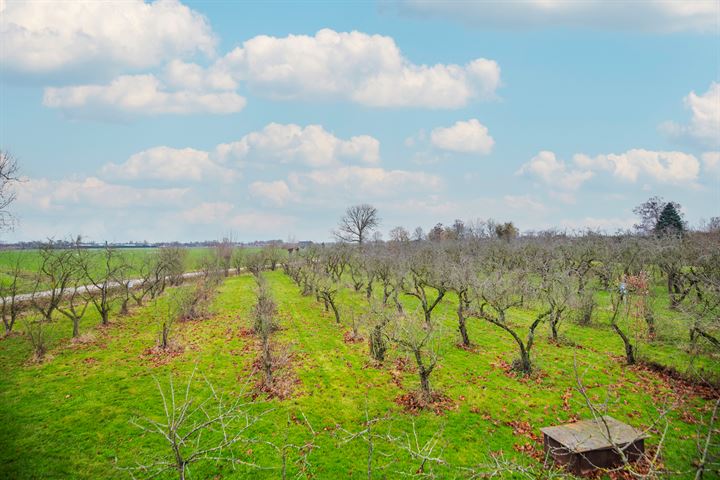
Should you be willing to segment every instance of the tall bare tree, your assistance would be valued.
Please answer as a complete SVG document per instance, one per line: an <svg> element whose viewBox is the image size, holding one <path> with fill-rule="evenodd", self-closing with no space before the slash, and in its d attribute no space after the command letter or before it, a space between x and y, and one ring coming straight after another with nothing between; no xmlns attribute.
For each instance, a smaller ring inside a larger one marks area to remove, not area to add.
<svg viewBox="0 0 720 480"><path fill-rule="evenodd" d="M356 243L360 245L369 237L370 232L380 224L380 219L376 208L368 204L361 204L348 207L344 215L339 222L337 231L333 233L340 241Z"/></svg>

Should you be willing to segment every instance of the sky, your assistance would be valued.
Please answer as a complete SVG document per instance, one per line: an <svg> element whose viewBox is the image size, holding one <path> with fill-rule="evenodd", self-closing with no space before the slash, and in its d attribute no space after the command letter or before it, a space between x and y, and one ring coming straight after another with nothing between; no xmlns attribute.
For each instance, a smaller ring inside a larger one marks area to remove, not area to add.
<svg viewBox="0 0 720 480"><path fill-rule="evenodd" d="M432 1L341 2L117 1L89 2L0 0L0 148L16 157L23 177L12 206L16 227L0 235L3 242L82 236L91 241L193 241L219 239L229 235L236 240L288 239L326 241L348 205L371 202L379 210L384 234L396 226L430 228L437 223L452 224L454 219L512 221L523 231L557 228L570 230L597 229L611 233L636 223L632 208L655 194L680 204L691 226L720 213L720 0L672 1L529 0L460 2Z"/></svg>

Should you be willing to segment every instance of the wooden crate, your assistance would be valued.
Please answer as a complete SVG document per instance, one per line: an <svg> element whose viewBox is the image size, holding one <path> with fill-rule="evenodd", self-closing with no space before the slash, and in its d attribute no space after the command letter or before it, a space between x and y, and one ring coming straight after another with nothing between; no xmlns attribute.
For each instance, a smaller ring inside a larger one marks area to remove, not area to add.
<svg viewBox="0 0 720 480"><path fill-rule="evenodd" d="M612 468L622 465L622 457L617 448L622 449L628 461L633 462L640 458L644 452L644 441L647 437L644 433L609 416L604 416L597 419L586 420L558 426L545 427L540 429L543 433L545 453L558 464L563 465L572 473L576 475L581 475L589 473L601 468Z"/></svg>

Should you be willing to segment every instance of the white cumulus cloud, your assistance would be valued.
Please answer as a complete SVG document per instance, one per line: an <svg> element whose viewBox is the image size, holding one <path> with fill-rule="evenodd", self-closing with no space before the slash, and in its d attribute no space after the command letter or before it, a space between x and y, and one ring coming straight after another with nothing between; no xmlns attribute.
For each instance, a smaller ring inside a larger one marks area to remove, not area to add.
<svg viewBox="0 0 720 480"><path fill-rule="evenodd" d="M633 149L624 153L618 154L605 154L592 157L582 154L575 155L574 161L580 167L592 170L603 170L611 172L614 176L626 181L633 182L637 181L640 175L645 175L659 182L672 184L691 183L698 178L700 163L696 157L690 154L674 151L652 151L641 149Z"/></svg>
<svg viewBox="0 0 720 480"><path fill-rule="evenodd" d="M558 188L568 190L577 190L582 184L593 176L593 172L587 169L571 169L564 161L557 159L555 153L550 151L541 151L518 170L518 174L525 174L534 176L546 184ZM567 201L568 197L563 199Z"/></svg>
<svg viewBox="0 0 720 480"><path fill-rule="evenodd" d="M110 163L104 166L100 172L109 178L172 181L188 180L198 182L208 178L216 178L225 181L233 181L237 176L236 172L217 163L211 159L209 152L188 148L178 149L165 146L158 146L131 155L126 162L120 164Z"/></svg>
<svg viewBox="0 0 720 480"><path fill-rule="evenodd" d="M15 1L2 2L0 16L0 35L3 45L0 49L0 59L4 70L24 74L42 74L67 71L74 69L139 69L153 67L169 59L201 52L212 56L217 41L205 17L176 0L160 0L150 3L139 0L109 1L89 1L65 2Z"/></svg>
<svg viewBox="0 0 720 480"><path fill-rule="evenodd" d="M374 107L403 107L456 108L464 106L472 99L485 99L493 97L500 83L500 68L495 61L482 58L475 59L464 65L448 64L424 65L414 64L403 56L393 38L380 35L371 35L361 32L339 32L324 28L313 35L290 35L286 37L257 36L245 42L222 58L214 68L230 72L237 80L245 81L252 90L276 99L314 99L334 97Z"/></svg>
<svg viewBox="0 0 720 480"><path fill-rule="evenodd" d="M620 30L635 32L672 32L689 31L715 33L720 25L720 4L714 0L652 0L630 1L586 0L578 1L550 0L475 1L471 2L436 0L400 0L398 4L401 12L434 18L443 17L472 26L496 28L500 27L513 28L562 27Z"/></svg>
<svg viewBox="0 0 720 480"><path fill-rule="evenodd" d="M354 136L347 140L342 140L318 125L301 126L293 124L282 124L272 123L267 125L260 131L250 133L242 137L239 141L220 145L216 148L221 158L264 160L271 160L283 163L297 162L311 166L326 166L336 164L344 160L357 160L370 164L379 162L379 140L367 135Z"/></svg>
<svg viewBox="0 0 720 480"><path fill-rule="evenodd" d="M703 146L716 147L720 146L720 83L712 82L707 91L702 95L698 95L693 91L685 97L684 102L693 115L689 124L683 125L672 122L667 122L661 125L661 129L673 136L691 139Z"/></svg>
<svg viewBox="0 0 720 480"><path fill-rule="evenodd" d="M50 87L45 89L43 104L48 107L62 109L66 114L87 117L112 118L143 115L205 113L226 114L237 112L243 109L246 103L245 99L234 92L220 91L171 90L152 74L147 75L123 75L104 85L82 85L62 87Z"/></svg>
<svg viewBox="0 0 720 480"><path fill-rule="evenodd" d="M232 204L225 202L205 202L180 212L179 217L182 221L192 224L221 224L227 220L234 207Z"/></svg>
<svg viewBox="0 0 720 480"><path fill-rule="evenodd" d="M475 153L483 155L489 154L492 150L494 143L494 139L489 135L488 128L482 124L476 119L471 119L467 121L459 121L450 127L439 127L432 130L430 137L431 143L436 147L443 150L465 153Z"/></svg>
<svg viewBox="0 0 720 480"><path fill-rule="evenodd" d="M389 170L377 167L368 167L351 166L316 170L305 173L295 173L290 175L291 183L301 190L308 191L312 194L319 194L332 195L332 191L349 192L355 195L361 195L368 196L372 195L384 197L395 196L408 191L418 191L425 192L438 190L444 185L440 177L427 173L402 170Z"/></svg>
<svg viewBox="0 0 720 480"><path fill-rule="evenodd" d="M257 236L267 234L278 235L282 232L290 231L295 225L296 219L290 216L255 210L238 212L233 204L223 201L218 202L204 202L178 213L173 217L183 222L193 225L221 225L225 228L236 229L240 230L239 235L249 238L260 238Z"/></svg>
<svg viewBox="0 0 720 480"><path fill-rule="evenodd" d="M250 184L249 189L250 194L254 197L259 198L275 206L282 206L293 197L292 193L286 182L282 180L267 182L257 181Z"/></svg>
<svg viewBox="0 0 720 480"><path fill-rule="evenodd" d="M172 206L182 201L190 190L183 188L140 188L131 186L112 184L93 176L83 178L73 179L51 180L44 178L29 178L17 185L17 198L18 204L28 206L42 210L62 209L66 207L82 207L116 209L122 209L131 207L164 206Z"/></svg>

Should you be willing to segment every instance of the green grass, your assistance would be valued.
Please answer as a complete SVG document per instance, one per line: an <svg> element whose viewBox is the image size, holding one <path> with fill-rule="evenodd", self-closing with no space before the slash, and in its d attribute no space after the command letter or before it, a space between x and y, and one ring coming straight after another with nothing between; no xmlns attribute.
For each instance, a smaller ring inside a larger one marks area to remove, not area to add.
<svg viewBox="0 0 720 480"><path fill-rule="evenodd" d="M361 430L366 408L371 416L389 416L380 426L395 435L415 429L424 440L441 430L444 459L455 465L469 465L485 461L490 454L499 452L518 461L534 462L514 448L531 442L526 436L514 434L509 421L527 422L535 429L589 415L576 391L572 364L576 362L585 374L584 381L597 396L610 392L612 416L639 427L651 424L654 412L670 392L668 383L653 373L621 364L622 342L603 325L608 299L600 298L597 324L589 328L563 323L562 334L578 346L549 344L544 326L539 329L533 354L538 373L529 379L512 378L501 368L502 362L512 362L517 348L507 334L487 323L471 319L469 328L475 351L458 349L453 296L449 294L433 314L442 331L444 349L431 380L434 388L450 396L456 407L440 416L428 411L415 416L404 413L394 399L419 385L413 372L401 373L402 388L393 383L391 373L398 354L393 351L383 368L370 365L366 343L350 344L343 342L344 331L313 297L301 297L296 286L280 272L265 273L278 307L281 329L274 338L294 352L293 365L299 382L294 396L284 401L269 400L255 407L259 410L272 409L250 432L255 440L303 443L311 439L307 429L294 421L287 426L288 415L300 416L302 411L318 434L310 458L314 478L366 478L366 446L360 439L346 444L336 425L351 431ZM27 340L19 334L0 341L0 478L129 478L122 469L166 449L159 437L144 434L129 422L133 417L161 418L162 408L153 377L165 382L170 374L182 383L195 367L223 392L238 395L252 381L253 341L239 331L252 325L251 312L255 299L254 280L248 274L226 279L214 301L211 318L177 325L176 337L186 351L163 365L155 365L142 353L154 344L158 330L156 320L165 300L139 308L126 317L114 316L112 326L101 330L94 312L83 320L82 331L94 334L94 342L76 347L69 342L70 322L60 319L52 326L51 359L38 366L26 363L31 353ZM683 393L679 407L668 415L671 422L664 450L665 465L690 479L698 426L686 421L701 417L711 402ZM207 463L192 468L193 478L279 478L280 459L269 447L254 443L243 448L242 458L269 468L260 470ZM683 371L691 355L675 345L672 313L660 307L658 317L663 329L657 342L643 345L641 355ZM397 478L399 472L412 473L418 465L394 445L378 441L377 449L391 457L379 457L377 466L389 464L376 478ZM351 305L359 314L365 303L363 296L345 289L339 298L345 315ZM696 359L710 374L720 374L717 359L706 355ZM529 323L534 311L513 311L518 322ZM570 392L567 408L562 405L565 393ZM446 479L451 474L442 468L437 472ZM657 435L647 441L653 446Z"/></svg>
<svg viewBox="0 0 720 480"><path fill-rule="evenodd" d="M0 283L6 283L11 281L10 273L14 268L19 259L21 271L21 293L31 292L34 285L34 275L40 268L42 259L39 250L0 250ZM119 253L130 266L128 271L130 276L139 274L140 266L158 249L154 248L117 248ZM187 247L186 271L198 270L204 257L212 253L212 249L208 247ZM101 272L102 266L101 249L89 250L97 264L95 269ZM255 247L247 247L243 251L250 252L260 250Z"/></svg>

